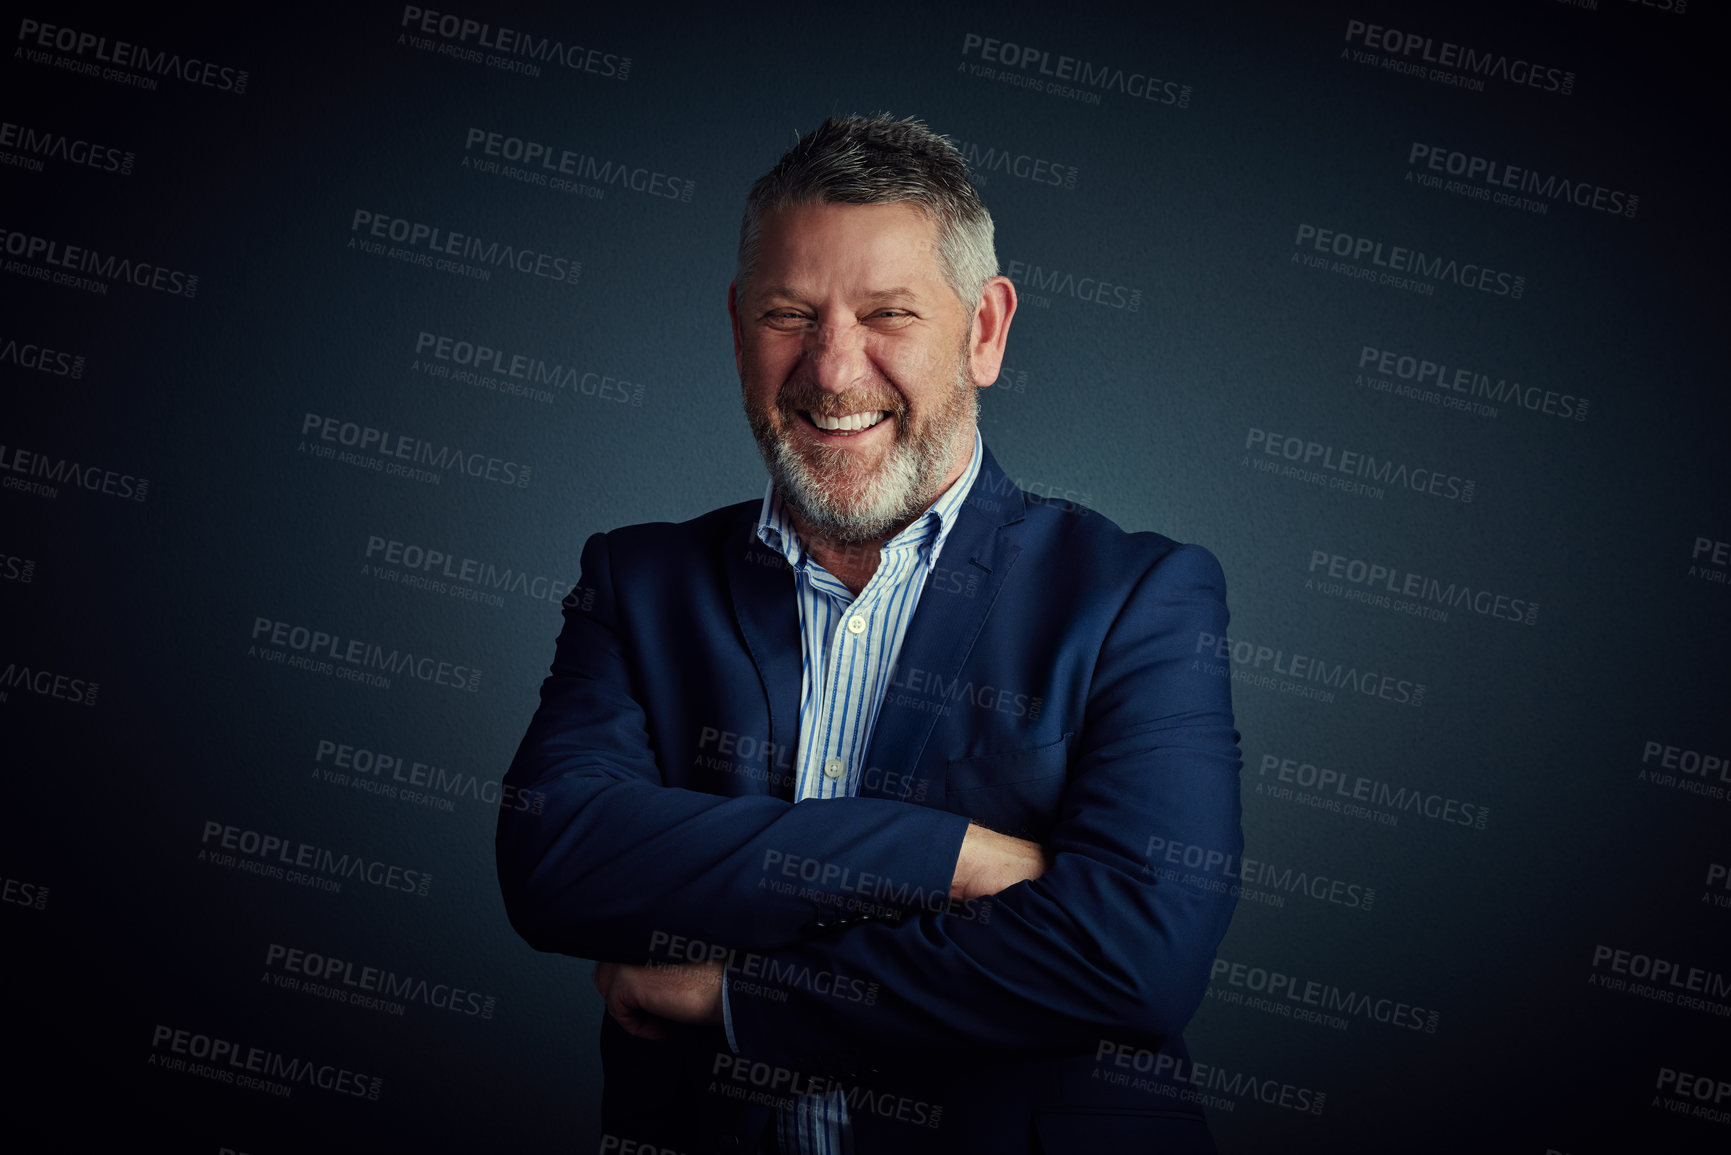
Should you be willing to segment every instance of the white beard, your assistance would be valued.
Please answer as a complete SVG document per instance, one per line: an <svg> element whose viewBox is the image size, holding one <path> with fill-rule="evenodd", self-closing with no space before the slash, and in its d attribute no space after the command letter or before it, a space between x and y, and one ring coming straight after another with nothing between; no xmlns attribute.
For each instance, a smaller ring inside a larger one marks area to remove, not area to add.
<svg viewBox="0 0 1731 1155"><path fill-rule="evenodd" d="M847 449L819 446L798 450L787 433L772 430L763 414L748 412L748 418L777 491L804 519L816 535L844 544L886 540L930 508L955 460L957 433L977 423L978 393L968 375L965 353L957 362L955 390L919 432L908 432L906 405L897 398L896 407L889 410L896 423L896 440L876 467L861 467ZM789 423L803 419L778 396L776 405Z"/></svg>

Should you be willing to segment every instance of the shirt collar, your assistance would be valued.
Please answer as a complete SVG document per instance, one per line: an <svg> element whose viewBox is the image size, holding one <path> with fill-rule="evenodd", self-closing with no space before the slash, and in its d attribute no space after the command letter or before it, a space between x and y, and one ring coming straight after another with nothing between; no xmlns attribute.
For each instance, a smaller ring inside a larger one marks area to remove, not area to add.
<svg viewBox="0 0 1731 1155"><path fill-rule="evenodd" d="M929 509L901 532L884 543L885 551L913 548L921 549L927 568L935 565L942 546L953 528L961 508L979 473L983 456L983 440L976 425L971 457L963 474L942 493ZM803 567L807 554L782 497L772 480L767 484L756 528L757 537L768 548L784 557L796 570Z"/></svg>

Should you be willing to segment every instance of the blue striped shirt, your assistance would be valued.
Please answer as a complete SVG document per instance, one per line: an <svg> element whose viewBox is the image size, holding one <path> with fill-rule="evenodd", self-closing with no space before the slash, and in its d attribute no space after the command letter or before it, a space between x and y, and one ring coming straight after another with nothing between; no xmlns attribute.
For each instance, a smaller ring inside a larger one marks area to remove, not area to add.
<svg viewBox="0 0 1731 1155"><path fill-rule="evenodd" d="M807 552L772 481L766 489L757 527L758 538L793 566L803 651L795 801L856 795L878 713L922 590L978 473L983 453L982 439L976 427L971 457L962 475L912 524L882 545L878 567L857 597ZM853 1147L843 1090L803 1095L778 1113L776 1124L780 1148L786 1155L843 1155ZM723 1009L729 1041L737 1054L723 980Z"/></svg>

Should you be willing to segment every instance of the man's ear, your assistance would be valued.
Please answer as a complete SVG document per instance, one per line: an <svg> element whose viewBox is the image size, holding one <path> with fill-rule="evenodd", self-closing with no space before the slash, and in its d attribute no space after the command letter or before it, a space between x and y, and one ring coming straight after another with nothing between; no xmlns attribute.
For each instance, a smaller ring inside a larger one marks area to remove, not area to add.
<svg viewBox="0 0 1731 1155"><path fill-rule="evenodd" d="M737 302L737 284L730 283L727 296L727 303L731 326L736 362L736 369L743 381L743 342Z"/></svg>
<svg viewBox="0 0 1731 1155"><path fill-rule="evenodd" d="M970 374L975 386L988 387L996 381L1002 366L1010 324L1017 307L1017 295L1013 284L1007 277L995 276L986 281L981 300L974 313L968 351Z"/></svg>

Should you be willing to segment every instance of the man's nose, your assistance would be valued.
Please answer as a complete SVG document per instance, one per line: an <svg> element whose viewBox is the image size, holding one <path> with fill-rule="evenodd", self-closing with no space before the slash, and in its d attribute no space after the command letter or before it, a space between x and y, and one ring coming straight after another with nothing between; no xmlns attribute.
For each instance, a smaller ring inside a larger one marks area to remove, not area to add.
<svg viewBox="0 0 1731 1155"><path fill-rule="evenodd" d="M852 388L868 375L865 354L865 328L850 319L846 322L822 324L814 330L807 347L807 358L811 366L813 379L823 389L833 392L844 392Z"/></svg>

